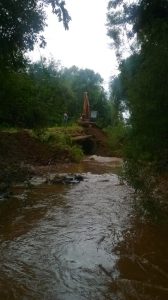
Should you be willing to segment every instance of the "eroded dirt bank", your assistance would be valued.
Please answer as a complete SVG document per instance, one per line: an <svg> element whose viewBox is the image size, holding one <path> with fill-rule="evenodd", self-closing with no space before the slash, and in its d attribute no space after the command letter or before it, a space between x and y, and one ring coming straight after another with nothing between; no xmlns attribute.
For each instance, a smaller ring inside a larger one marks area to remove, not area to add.
<svg viewBox="0 0 168 300"><path fill-rule="evenodd" d="M56 145L53 147L47 144L43 143L39 140L31 135L25 130L18 132L14 133L2 132L0 134L0 161L4 163L19 163L24 162L25 164L40 165L47 165L52 162L53 163L64 161L66 158L70 158L67 150L61 151L59 149Z"/></svg>
<svg viewBox="0 0 168 300"><path fill-rule="evenodd" d="M33 136L27 130L23 130L18 132L0 132L0 161L6 163L17 163L22 162L34 165L45 165L68 161L71 162L72 160L70 153L66 149L62 150L59 149L56 144L52 145L47 144L42 142L37 138ZM92 136L93 140L98 144L93 154L104 156L112 156L108 144L107 137L100 128L95 128L89 127L87 128L81 128L80 132L74 131L72 134L73 138L75 136L88 134Z"/></svg>
<svg viewBox="0 0 168 300"><path fill-rule="evenodd" d="M18 132L0 132L0 191L3 192L14 182L18 182L23 181L28 178L34 175L39 175L46 174L49 172L65 172L72 166L78 169L78 164L74 164L72 154L65 146L65 149L58 146L57 143L51 144L42 142L41 140L30 134L30 132L26 130L23 130ZM78 131L73 132L73 135L78 135L85 134L89 131L93 138L97 142L97 146L95 150L95 154L106 156L110 153L107 142L107 139L100 129L87 128L83 129L82 128ZM121 159L115 164L121 163ZM95 159L93 157L92 161Z"/></svg>

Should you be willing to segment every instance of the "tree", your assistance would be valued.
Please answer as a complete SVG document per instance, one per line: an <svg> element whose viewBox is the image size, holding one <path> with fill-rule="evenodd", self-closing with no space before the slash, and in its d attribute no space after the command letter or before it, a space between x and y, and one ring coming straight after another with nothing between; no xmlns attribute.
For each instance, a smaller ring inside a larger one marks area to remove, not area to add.
<svg viewBox="0 0 168 300"><path fill-rule="evenodd" d="M70 113L69 109L70 105L75 106L74 104L75 100L73 92L71 88L64 79L62 74L63 70L58 61L58 64L52 60L47 63L47 60L43 60L43 63L39 62L29 66L29 74L33 80L35 85L37 86L38 94L40 98L41 103L45 103L46 108L45 109L47 113L48 117L48 125L61 124L62 122L63 112L68 111L71 117L75 115Z"/></svg>
<svg viewBox="0 0 168 300"><path fill-rule="evenodd" d="M115 1L109 1L108 22L108 34L113 40L119 54L120 60L121 82L126 95L125 102L129 110L130 114L131 133L129 142L127 146L127 159L134 159L134 165L139 159L156 163L159 169L165 170L167 167L168 141L167 135L168 121L167 117L168 113L168 77L167 73L168 65L168 9L168 0L147 0L131 1L131 4L123 0L117 0ZM131 46L134 44L132 55L126 60L121 60L122 47L121 44L123 33L128 37Z"/></svg>
<svg viewBox="0 0 168 300"><path fill-rule="evenodd" d="M108 35L112 38L114 45L118 51L116 52L120 58L123 48L126 47L126 42L129 46L129 51L136 52L140 50L144 46L148 44L156 46L159 42L162 37L166 34L168 27L168 0L138 0L140 1L133 0L129 1L123 0L113 0L108 3L107 25Z"/></svg>
<svg viewBox="0 0 168 300"><path fill-rule="evenodd" d="M110 83L109 89L110 95L110 99L109 97L112 107L112 120L111 125L113 126L117 126L118 124L119 123L123 121L123 113L126 109L127 111L126 101L126 97L122 81L121 74L119 74L119 75L112 79Z"/></svg>
<svg viewBox="0 0 168 300"><path fill-rule="evenodd" d="M0 77L1 83L1 87L0 96L1 100L0 105L0 124L4 126L8 125L9 126L31 128L46 125L48 117L46 107L46 103L41 101L40 96L38 92L39 87L33 83L34 82L27 73L6 72Z"/></svg>
<svg viewBox="0 0 168 300"><path fill-rule="evenodd" d="M68 12L65 7L65 2L58 0L41 0L43 1L35 0L1 0L0 5L0 46L1 44L0 53L0 63L2 67L7 65L13 68L18 68L23 64L24 60L24 55L27 50L32 50L37 41L41 47L45 47L45 41L43 36L41 33L46 25L46 20L45 7L51 4L53 13L57 15L58 19L63 22L65 29L68 29L68 26L70 19Z"/></svg>
<svg viewBox="0 0 168 300"><path fill-rule="evenodd" d="M65 68L63 71L63 77L67 84L72 90L74 94L75 99L75 105L71 105L69 108L69 112L73 115L75 114L76 117L79 117L82 112L83 102L83 98L84 92L88 92L91 108L92 110L96 110L100 111L100 115L102 112L102 107L101 103L103 104L104 99L106 99L106 96L102 86L103 80L100 75L101 74L96 73L92 70L88 69L80 69L75 66L74 66L70 68Z"/></svg>
<svg viewBox="0 0 168 300"><path fill-rule="evenodd" d="M136 21L138 14L139 1L133 0L128 2L127 0L113 0L108 2L107 25L107 32L108 36L112 39L112 45L116 50L116 54L119 59L119 61L122 57L123 52L127 51L128 52L136 51L134 50L137 48L137 44L136 33L134 30L134 24Z"/></svg>

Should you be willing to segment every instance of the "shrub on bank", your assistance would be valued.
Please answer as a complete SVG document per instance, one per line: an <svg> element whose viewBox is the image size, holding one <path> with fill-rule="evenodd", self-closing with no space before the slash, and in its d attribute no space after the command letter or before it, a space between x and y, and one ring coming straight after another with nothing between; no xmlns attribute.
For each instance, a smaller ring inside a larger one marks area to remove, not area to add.
<svg viewBox="0 0 168 300"><path fill-rule="evenodd" d="M168 203L167 198L168 200L167 173L158 173L157 163L154 161L152 162L141 160L128 159L124 164L123 172L122 176L135 190L135 203L136 209L140 212L141 216L143 215L149 217L153 220L161 222L164 221L168 221L167 214L168 216Z"/></svg>
<svg viewBox="0 0 168 300"><path fill-rule="evenodd" d="M128 129L123 123L118 123L116 126L112 127L110 127L110 126L105 129L106 134L107 132L108 138L108 143L111 150L114 155L117 156L122 157L124 154L124 147L126 139L127 139Z"/></svg>
<svg viewBox="0 0 168 300"><path fill-rule="evenodd" d="M71 161L75 162L79 162L83 157L84 155L82 149L78 146L73 144L71 139L71 135L72 135L77 131L82 130L77 126L69 127L55 127L38 131L34 131L34 133L38 138L41 142L49 144L51 147L55 147L60 151L66 151Z"/></svg>

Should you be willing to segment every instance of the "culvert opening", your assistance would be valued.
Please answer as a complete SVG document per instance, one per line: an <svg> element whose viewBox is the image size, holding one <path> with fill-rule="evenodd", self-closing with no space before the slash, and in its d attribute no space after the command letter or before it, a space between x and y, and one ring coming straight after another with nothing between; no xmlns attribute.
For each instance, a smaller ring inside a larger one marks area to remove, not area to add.
<svg viewBox="0 0 168 300"><path fill-rule="evenodd" d="M96 146L96 142L94 140L90 139L86 139L82 141L78 141L77 144L80 145L84 153L84 154L89 155L95 154L96 148L97 148Z"/></svg>

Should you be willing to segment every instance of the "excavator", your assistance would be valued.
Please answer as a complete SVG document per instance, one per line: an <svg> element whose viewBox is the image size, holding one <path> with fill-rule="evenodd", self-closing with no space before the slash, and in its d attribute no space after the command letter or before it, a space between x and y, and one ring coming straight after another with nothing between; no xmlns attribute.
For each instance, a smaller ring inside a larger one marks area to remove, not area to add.
<svg viewBox="0 0 168 300"><path fill-rule="evenodd" d="M83 106L83 110L79 121L78 123L83 126L90 126L95 125L95 121L94 123L92 116L93 114L95 119L95 116L96 118L97 112L91 112L90 109L90 105L89 101L88 94L87 92L84 92Z"/></svg>

